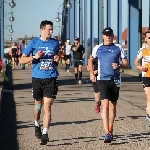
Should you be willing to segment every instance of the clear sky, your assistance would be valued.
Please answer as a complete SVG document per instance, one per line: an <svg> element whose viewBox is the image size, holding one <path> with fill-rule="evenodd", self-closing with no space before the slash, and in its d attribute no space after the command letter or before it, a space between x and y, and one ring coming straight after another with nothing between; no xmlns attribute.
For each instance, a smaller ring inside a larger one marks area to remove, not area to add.
<svg viewBox="0 0 150 150"><path fill-rule="evenodd" d="M63 2L63 0L14 0L16 3L16 7L11 10L10 6L6 3L5 4L5 15L9 12L13 11L14 16L16 20L12 23L14 32L12 35L13 39L19 38L20 37L24 37L25 35L30 36L39 36L40 32L39 27L41 21L44 20L53 20L55 26L58 26L58 23L54 21L56 20L53 18L57 17L58 8ZM114 29L114 33L116 33L117 29L117 12L116 14L117 8L117 0L112 0L112 8L111 10L112 14L112 18L111 23L112 23L111 27ZM142 23L144 27L147 27L149 23L148 17L149 11L149 2L148 0L144 0L142 6L144 8L142 12L143 16ZM122 9L123 13L123 24L122 26L123 30L127 27L128 19L127 15L128 11L127 12L128 8L127 1L129 0L123 0L123 5ZM94 11L95 16L94 21L95 19L95 23L94 34L96 38L97 36L97 8L96 10L97 2L99 0L93 0L95 7L95 13ZM9 14L4 18L5 22L5 25L10 25L10 21L9 20L10 14ZM5 39L9 39L10 34L8 29L4 29ZM53 35L58 35L58 27L55 27ZM106 15L106 0L104 0L104 14ZM62 5L59 10L61 13L62 7ZM5 1L9 2L12 0L7 0ZM70 0L71 3L74 0ZM106 18L105 16L104 23L106 19ZM104 25L105 27L105 22Z"/></svg>

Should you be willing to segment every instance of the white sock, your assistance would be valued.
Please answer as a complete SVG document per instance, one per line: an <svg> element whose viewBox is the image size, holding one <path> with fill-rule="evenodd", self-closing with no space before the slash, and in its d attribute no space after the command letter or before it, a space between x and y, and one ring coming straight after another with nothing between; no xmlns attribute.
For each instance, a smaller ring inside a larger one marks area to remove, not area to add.
<svg viewBox="0 0 150 150"><path fill-rule="evenodd" d="M35 126L41 127L40 126L40 120L36 121L35 119Z"/></svg>
<svg viewBox="0 0 150 150"><path fill-rule="evenodd" d="M44 128L43 130L43 134L48 134L48 128Z"/></svg>

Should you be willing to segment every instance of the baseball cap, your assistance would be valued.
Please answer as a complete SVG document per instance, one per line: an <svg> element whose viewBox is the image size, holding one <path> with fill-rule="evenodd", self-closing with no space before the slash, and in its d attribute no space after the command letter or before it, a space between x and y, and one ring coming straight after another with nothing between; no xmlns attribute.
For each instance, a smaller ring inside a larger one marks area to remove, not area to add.
<svg viewBox="0 0 150 150"><path fill-rule="evenodd" d="M68 39L65 41L69 43L71 41Z"/></svg>
<svg viewBox="0 0 150 150"><path fill-rule="evenodd" d="M79 38L77 37L75 37L74 40L79 41Z"/></svg>
<svg viewBox="0 0 150 150"><path fill-rule="evenodd" d="M109 27L108 27L104 29L102 33L104 34L102 35L108 35L113 34L113 30Z"/></svg>

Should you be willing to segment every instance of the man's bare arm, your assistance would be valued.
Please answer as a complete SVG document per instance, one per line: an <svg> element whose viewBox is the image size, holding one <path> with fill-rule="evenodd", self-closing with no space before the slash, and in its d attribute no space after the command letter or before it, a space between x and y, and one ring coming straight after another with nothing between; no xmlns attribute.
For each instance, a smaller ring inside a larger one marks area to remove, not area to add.
<svg viewBox="0 0 150 150"><path fill-rule="evenodd" d="M26 56L25 54L22 54L22 56L19 61L21 62L19 63L26 64L24 63L29 63L30 62L34 60L32 59L38 59L42 57L43 56L43 52L42 51L38 51L35 55L34 58L30 56Z"/></svg>
<svg viewBox="0 0 150 150"><path fill-rule="evenodd" d="M90 56L88 60L88 66L90 74L93 74L93 63L94 59L90 54Z"/></svg>
<svg viewBox="0 0 150 150"><path fill-rule="evenodd" d="M22 54L21 58L19 60L20 63L23 64L31 62L33 59L31 56L27 56L24 54Z"/></svg>
<svg viewBox="0 0 150 150"><path fill-rule="evenodd" d="M141 68L143 68L140 64L140 60L142 59L137 57L134 62L134 64L136 67L138 69L142 71L143 69Z"/></svg>

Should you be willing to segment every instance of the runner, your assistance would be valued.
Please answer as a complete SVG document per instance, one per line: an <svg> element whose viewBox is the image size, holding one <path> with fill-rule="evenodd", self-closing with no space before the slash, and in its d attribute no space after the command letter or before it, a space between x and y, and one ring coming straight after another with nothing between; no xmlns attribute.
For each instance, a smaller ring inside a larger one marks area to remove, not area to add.
<svg viewBox="0 0 150 150"><path fill-rule="evenodd" d="M75 38L74 41L74 46L73 44L71 49L73 50L74 67L75 77L76 81L78 84L82 84L82 68L83 64L82 60L84 59L85 54L85 50L83 46L81 44L80 46L79 38ZM79 76L79 81L78 78L78 74Z"/></svg>
<svg viewBox="0 0 150 150"><path fill-rule="evenodd" d="M66 64L66 68L65 68L68 73L69 71L69 70L71 59L71 48L72 44L71 46L70 41L69 39L67 40L66 41L64 47L64 59Z"/></svg>
<svg viewBox="0 0 150 150"><path fill-rule="evenodd" d="M145 93L147 97L147 102L146 113L147 111L146 118L146 119L149 123L150 121L150 30L148 30L145 34L145 42L147 43L146 46L142 47L138 52L137 56L135 60L135 65L137 68L138 69L142 71L142 82ZM142 65L140 65L140 64L142 58Z"/></svg>
<svg viewBox="0 0 150 150"><path fill-rule="evenodd" d="M98 113L100 112L100 104L101 106L100 97L100 93L98 87L98 85L97 80L96 82L92 82L94 93L96 105L95 108L95 112ZM97 78L98 72L98 58L96 57L93 61L93 73ZM89 72L89 68L87 64L87 69Z"/></svg>
<svg viewBox="0 0 150 150"><path fill-rule="evenodd" d="M18 50L17 43L15 42L13 42L12 45L10 52L10 54L12 58L12 62L13 70L17 64L18 55L17 54Z"/></svg>
<svg viewBox="0 0 150 150"><path fill-rule="evenodd" d="M119 89L116 84L117 81L120 82L120 73L119 68L127 68L128 66L128 62L125 55L124 56L124 51L122 47L118 44L114 44L113 41L114 36L113 31L111 28L105 28L103 31L103 36L102 34L103 40L103 44L97 45L94 48L92 54L89 59L88 62L90 73L90 78L92 82L96 82L96 77L93 73L93 66L92 61L93 63L94 58L98 57L98 74L97 78L98 82L98 87L100 92L100 96L102 107L102 118L105 132L104 143L109 143L112 141L113 137L113 127L114 121L116 114L116 108L117 102L119 95ZM120 61L121 59L122 63L119 67Z"/></svg>
<svg viewBox="0 0 150 150"><path fill-rule="evenodd" d="M48 140L49 140L48 136L49 126L50 128L51 114L51 106L55 97L55 95L57 92L57 84L56 79L58 75L57 66L55 62L59 61L58 51L59 53L59 43L57 39L51 38L51 36L53 32L53 23L50 21L45 20L41 22L40 27L41 33L41 37L34 38L34 39L29 42L27 46L24 50L21 59L20 58L21 63L27 63L31 61L33 66L32 69L32 79L33 93L33 97L35 101L34 115L35 121L35 136L39 139L41 139L41 144L43 145L47 144ZM42 105L44 105L43 129L43 133L41 132L40 123L40 116ZM30 56L30 53L32 53L33 57Z"/></svg>

